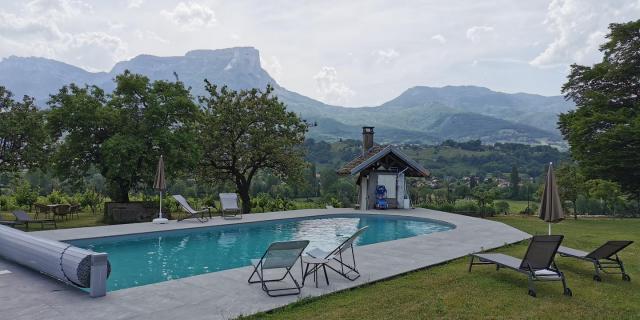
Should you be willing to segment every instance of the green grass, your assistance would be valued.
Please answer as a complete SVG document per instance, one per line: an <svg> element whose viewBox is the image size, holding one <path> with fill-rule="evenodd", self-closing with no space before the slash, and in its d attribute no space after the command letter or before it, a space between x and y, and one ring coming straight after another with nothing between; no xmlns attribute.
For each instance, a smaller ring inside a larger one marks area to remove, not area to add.
<svg viewBox="0 0 640 320"><path fill-rule="evenodd" d="M90 212L86 211L80 213L78 219L74 214L74 217L70 217L64 220L56 219L57 228L60 229L71 228L96 226L105 225L102 221L103 217L102 213L97 213L94 215ZM0 212L0 220L8 220L10 221L15 220L14 216L9 212ZM34 224L30 226L28 231L36 231L40 230L40 224ZM52 229L52 226L45 226L45 229ZM19 229L25 230L23 226L18 226L18 230ZM30 217L34 217L33 213L29 213ZM42 219L42 216L38 217Z"/></svg>
<svg viewBox="0 0 640 320"><path fill-rule="evenodd" d="M537 283L538 298L527 296L527 278L521 274L507 270L496 272L495 268L487 266L476 266L471 274L467 272L468 258L461 258L445 264L351 290L317 298L302 301L270 313L263 313L248 317L248 319L415 319L437 318L474 319L479 318L502 319L579 319L583 318L640 319L640 219L582 219L577 221L567 220L553 226L553 233L566 235L564 245L586 250L594 248L609 239L627 239L637 242L620 254L633 281L624 283L619 275L606 275L600 283L592 281L593 266L588 263L560 257L556 260L561 270L566 274L569 287L573 290L574 297L563 297L562 287L559 282ZM536 218L519 216L502 216L493 219L513 226L531 234L546 234L548 225ZM527 246L526 242L505 247L495 251L520 257L524 255Z"/></svg>
<svg viewBox="0 0 640 320"><path fill-rule="evenodd" d="M502 199L496 200L497 201L504 201L508 203L509 205L509 212L512 213L519 213L524 211L524 210L527 206L527 201ZM529 203L534 204L534 200Z"/></svg>

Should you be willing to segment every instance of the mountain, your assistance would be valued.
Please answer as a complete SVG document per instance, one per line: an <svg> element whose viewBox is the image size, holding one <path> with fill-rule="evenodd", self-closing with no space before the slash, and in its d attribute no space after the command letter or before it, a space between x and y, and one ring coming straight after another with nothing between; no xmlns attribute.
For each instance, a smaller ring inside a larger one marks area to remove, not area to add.
<svg viewBox="0 0 640 320"><path fill-rule="evenodd" d="M377 107L351 108L332 106L288 90L280 86L260 65L259 51L249 46L217 50L196 50L188 52L183 56L163 57L148 55L140 55L126 61L119 62L108 72L89 72L80 68L54 60L35 57L9 57L0 61L0 85L9 88L16 96L29 95L34 97L41 107L45 107L49 95L55 93L64 85L71 83L97 85L109 91L114 88L113 78L125 70L146 75L153 80L180 80L190 87L194 96L205 94L203 82L205 78L218 85L226 85L233 89L264 88L270 83L275 89L275 94L292 110L308 121L317 122L319 126L310 128L309 137L329 141L360 137L360 126L367 125L376 126L378 142L435 143L446 139L461 140L480 139L486 143L503 142L514 142L563 146L564 142L556 129L557 114L575 107L561 97L548 97L523 93L511 94L492 91L486 88L470 86L450 86L438 88L420 86L408 89L399 96Z"/></svg>
<svg viewBox="0 0 640 320"><path fill-rule="evenodd" d="M557 130L557 114L573 109L574 105L566 100L561 96L548 97L524 93L508 94L492 91L486 88L473 86L449 86L438 88L420 86L409 89L396 98L384 103L382 107L406 109L412 107L427 109L434 104L441 104L453 107L459 111L476 113L532 126L545 130L553 132Z"/></svg>

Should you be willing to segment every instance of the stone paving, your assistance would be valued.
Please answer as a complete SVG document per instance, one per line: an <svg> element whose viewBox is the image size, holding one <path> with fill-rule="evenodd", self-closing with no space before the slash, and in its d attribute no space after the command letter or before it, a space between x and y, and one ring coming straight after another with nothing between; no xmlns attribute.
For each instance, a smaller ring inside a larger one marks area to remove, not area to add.
<svg viewBox="0 0 640 320"><path fill-rule="evenodd" d="M110 292L105 297L92 299L85 292L0 258L0 319L28 320L121 319L228 319L281 307L303 298L317 296L359 286L458 258L473 252L495 248L527 239L530 235L498 222L425 209L408 210L387 210L382 213L435 219L454 224L456 229L397 240L356 247L356 255L361 277L355 281L348 281L335 273L329 272L330 285L326 286L320 274L318 289L309 277L300 295L274 298L267 296L260 288L259 284L249 285L246 280L252 271L251 267L238 268ZM184 221L179 223L173 221L165 226L147 223L68 229L33 232L37 236L58 240L67 240L208 226L299 217L345 213L363 213L349 209L315 209L245 215L242 220L224 220L218 217L204 224ZM295 278L301 279L299 264L293 271ZM365 213L381 213L373 211Z"/></svg>

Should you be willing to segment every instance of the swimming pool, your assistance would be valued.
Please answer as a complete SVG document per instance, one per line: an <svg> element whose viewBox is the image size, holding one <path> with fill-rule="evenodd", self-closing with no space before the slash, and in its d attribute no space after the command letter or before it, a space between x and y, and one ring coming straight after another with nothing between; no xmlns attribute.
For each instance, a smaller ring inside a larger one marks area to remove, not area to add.
<svg viewBox="0 0 640 320"><path fill-rule="evenodd" d="M453 229L454 225L435 220L391 215L367 214L339 214L235 224L120 236L66 241L79 247L108 253L112 271L107 284L110 291L176 279L250 265L250 259L259 258L273 241L310 240L307 250L318 248L325 250L332 250L359 228L369 226L368 230L355 242L359 246L405 238Z"/></svg>

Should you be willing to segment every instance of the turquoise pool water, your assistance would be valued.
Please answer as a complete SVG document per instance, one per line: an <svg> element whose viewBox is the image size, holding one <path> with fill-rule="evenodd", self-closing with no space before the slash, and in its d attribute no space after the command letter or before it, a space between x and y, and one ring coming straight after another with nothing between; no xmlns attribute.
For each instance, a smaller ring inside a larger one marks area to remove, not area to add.
<svg viewBox="0 0 640 320"><path fill-rule="evenodd" d="M276 241L299 240L311 240L307 250L318 248L331 251L360 227L369 226L368 230L357 240L356 245L365 245L449 230L456 226L435 220L386 215L347 214L343 215L320 216L248 223L190 229L101 238L67 241L79 247L108 253L112 269L108 282L108 290L111 291L250 265L250 259L260 258L269 244Z"/></svg>

